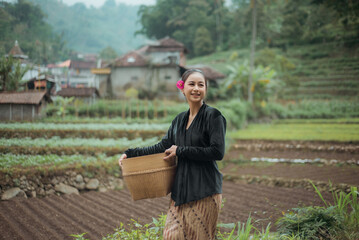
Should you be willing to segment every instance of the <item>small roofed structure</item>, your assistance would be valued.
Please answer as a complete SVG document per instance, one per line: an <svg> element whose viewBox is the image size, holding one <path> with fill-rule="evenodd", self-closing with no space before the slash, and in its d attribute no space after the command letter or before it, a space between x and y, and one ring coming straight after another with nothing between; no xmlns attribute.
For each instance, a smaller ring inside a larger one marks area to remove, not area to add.
<svg viewBox="0 0 359 240"><path fill-rule="evenodd" d="M11 56L16 59L24 60L28 59L28 56L24 54L19 45L17 40L16 40L14 45L13 47L6 56L6 57Z"/></svg>
<svg viewBox="0 0 359 240"><path fill-rule="evenodd" d="M40 117L42 109L46 107L47 103L51 103L52 101L49 95L46 94L46 91L29 91L25 92L4 92L0 93L0 121L21 121L25 120L30 121Z"/></svg>
<svg viewBox="0 0 359 240"><path fill-rule="evenodd" d="M34 91L32 90L42 91L46 90L47 94L51 95L51 93L55 90L54 85L55 87L55 82L51 75L43 75L36 77L31 79L25 83L26 89L29 90Z"/></svg>
<svg viewBox="0 0 359 240"><path fill-rule="evenodd" d="M95 102L98 97L99 99L100 95L97 89L93 87L84 87L82 88L64 88L57 92L56 96L67 97L73 97L84 100L86 102L91 104Z"/></svg>

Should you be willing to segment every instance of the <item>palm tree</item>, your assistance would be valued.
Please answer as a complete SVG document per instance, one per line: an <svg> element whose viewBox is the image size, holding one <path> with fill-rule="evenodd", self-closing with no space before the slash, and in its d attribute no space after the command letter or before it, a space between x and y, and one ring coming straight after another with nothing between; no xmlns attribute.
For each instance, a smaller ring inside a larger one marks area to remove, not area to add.
<svg viewBox="0 0 359 240"><path fill-rule="evenodd" d="M19 90L19 84L21 81L26 72L30 69L28 66L24 67L22 66L20 61L15 59L11 56L7 57L3 57L0 61L0 73L1 87L2 85L1 91L15 91Z"/></svg>

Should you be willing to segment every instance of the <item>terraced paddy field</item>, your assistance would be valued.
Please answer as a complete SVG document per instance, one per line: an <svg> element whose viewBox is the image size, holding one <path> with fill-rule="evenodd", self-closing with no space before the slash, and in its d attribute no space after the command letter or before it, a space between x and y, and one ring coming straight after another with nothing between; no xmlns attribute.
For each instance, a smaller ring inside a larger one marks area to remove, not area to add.
<svg viewBox="0 0 359 240"><path fill-rule="evenodd" d="M39 174L42 183L31 182L31 187L45 190L34 198L26 192L28 199L16 198L0 202L0 239L74 239L69 235L87 232L85 238L98 239L112 233L121 223L128 224L134 219L144 223L152 222L152 217L158 217L160 213L166 214L169 202L169 196L163 198L144 200L133 202L127 189L96 191L81 190L79 194L61 195L50 190L55 187L54 177L50 174L64 174L76 164L78 173L85 177L102 179L95 174L105 167L118 170L105 172L113 179L121 179L117 163L118 154L126 148L133 145L151 145L158 141L159 132L163 132L166 127L162 125L155 129L133 129L135 133L133 137L104 130L93 129L93 135L83 135L61 130L47 130L46 134L38 135L37 130L2 130L8 135L0 140L0 194L11 187L17 186L21 188L21 174L26 174L28 181L35 174ZM237 139L232 141L223 161L218 162L225 179L223 189L224 206L220 215L220 222L227 223L246 222L249 215L256 220L256 226L261 227L271 223L273 232L276 230L275 221L285 213L298 206L323 206L322 201L314 191L310 181L314 181L327 201L333 200L329 189L348 191L349 186L359 186L359 141L283 140ZM126 132L118 127L118 131Z"/></svg>

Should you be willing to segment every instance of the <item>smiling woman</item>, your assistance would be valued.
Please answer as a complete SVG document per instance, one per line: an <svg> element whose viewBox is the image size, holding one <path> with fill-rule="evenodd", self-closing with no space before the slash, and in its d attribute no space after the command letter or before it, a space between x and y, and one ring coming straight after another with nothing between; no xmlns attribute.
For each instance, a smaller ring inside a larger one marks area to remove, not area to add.
<svg viewBox="0 0 359 240"><path fill-rule="evenodd" d="M163 235L164 239L215 239L216 227L218 217L221 205L222 193L222 175L219 170L216 161L223 159L225 148L226 120L223 116L220 111L207 105L204 101L207 91L207 82L203 73L197 69L190 69L183 74L181 79L177 84L177 86L185 96L190 110L178 114L173 121L167 133L158 144L148 147L129 149L123 154L119 160L120 167L122 164L122 159L164 152L166 155L165 160L178 158L176 174L173 186L171 190L171 200L170 207L168 211L166 223Z"/></svg>

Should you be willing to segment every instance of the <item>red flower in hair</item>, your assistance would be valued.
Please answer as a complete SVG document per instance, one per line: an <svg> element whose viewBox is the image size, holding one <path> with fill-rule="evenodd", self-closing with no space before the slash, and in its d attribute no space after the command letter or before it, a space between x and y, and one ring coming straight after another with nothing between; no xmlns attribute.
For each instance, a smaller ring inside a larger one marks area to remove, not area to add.
<svg viewBox="0 0 359 240"><path fill-rule="evenodd" d="M176 85L178 89L183 89L184 87L184 82L181 80L179 80Z"/></svg>

